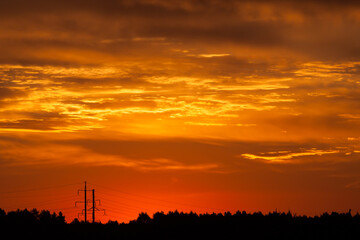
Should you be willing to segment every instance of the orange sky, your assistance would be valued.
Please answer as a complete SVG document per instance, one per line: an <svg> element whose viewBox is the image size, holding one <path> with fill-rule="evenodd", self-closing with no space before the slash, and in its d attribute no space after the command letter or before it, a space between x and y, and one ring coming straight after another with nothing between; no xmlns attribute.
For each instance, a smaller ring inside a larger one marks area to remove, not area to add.
<svg viewBox="0 0 360 240"><path fill-rule="evenodd" d="M23 208L62 210L70 222L82 208L74 208L74 202L83 200L77 193L86 179L90 189L95 188L107 216L98 215L98 219L105 222L109 219L124 221L136 218L139 212L179 210L201 212L290 210L299 214L318 214L324 211L360 211L360 41L360 4L356 1L257 1L143 0L86 1L2 0L0 7L0 207L8 211Z"/></svg>

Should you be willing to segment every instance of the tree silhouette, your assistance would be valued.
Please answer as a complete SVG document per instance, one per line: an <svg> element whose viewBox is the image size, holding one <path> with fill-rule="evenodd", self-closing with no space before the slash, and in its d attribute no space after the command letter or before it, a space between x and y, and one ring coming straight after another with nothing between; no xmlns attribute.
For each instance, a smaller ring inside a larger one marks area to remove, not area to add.
<svg viewBox="0 0 360 240"><path fill-rule="evenodd" d="M159 212L154 213L152 218L145 212L141 212L136 219L127 224L109 220L106 224L96 223L92 224L81 222L76 218L69 224L65 224L65 219L62 213L52 213L46 210L39 211L35 209L28 211L27 209L8 212L0 209L0 232L5 236L9 235L13 239L85 239L185 239L300 239L358 239L360 235L360 217L359 212L352 217L350 209L347 213L326 212L318 216L313 217L293 215L290 211L286 213L276 211L265 214L259 212L251 213L237 211L234 215L230 212L197 214L193 212L186 213L175 210L167 213Z"/></svg>
<svg viewBox="0 0 360 240"><path fill-rule="evenodd" d="M145 212L141 212L138 217L136 221L138 223L143 224L150 223L151 221L151 219L149 215Z"/></svg>

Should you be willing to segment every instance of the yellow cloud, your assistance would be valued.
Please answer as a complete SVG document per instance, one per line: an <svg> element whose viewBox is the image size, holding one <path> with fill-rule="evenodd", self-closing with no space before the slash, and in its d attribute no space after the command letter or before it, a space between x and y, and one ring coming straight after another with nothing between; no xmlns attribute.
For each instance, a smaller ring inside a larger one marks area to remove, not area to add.
<svg viewBox="0 0 360 240"><path fill-rule="evenodd" d="M295 152L281 155L281 153L285 153L283 152L272 152L267 154L274 154L273 156L263 155L245 154L241 154L242 157L253 160L263 160L264 162L275 163L293 163L289 161L285 161L287 160L298 157L309 156L313 156L317 155L320 156L326 154L332 154L339 153L339 151L337 150L327 150L329 151L322 150L312 149L304 152ZM274 155L277 154L279 155Z"/></svg>

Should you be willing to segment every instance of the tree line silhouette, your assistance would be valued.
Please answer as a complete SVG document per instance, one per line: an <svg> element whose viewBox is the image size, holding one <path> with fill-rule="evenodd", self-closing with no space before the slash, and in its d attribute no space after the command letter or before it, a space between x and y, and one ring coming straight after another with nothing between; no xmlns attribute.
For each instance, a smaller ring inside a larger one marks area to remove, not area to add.
<svg viewBox="0 0 360 240"><path fill-rule="evenodd" d="M136 220L132 220L128 223L119 223L115 221L109 221L105 224L99 223L85 223L75 218L71 223L66 223L65 218L62 213L51 213L46 210L40 212L35 209L30 211L26 209L8 212L0 209L0 229L3 236L12 236L8 239L106 239L360 239L360 214L352 215L350 211L346 213L333 212L311 217L303 215L298 216L289 212L285 213L276 211L265 214L260 212L248 213L239 211L234 214L229 212L197 214L193 212L187 213L175 211L171 211L166 214L162 212L157 212L151 217L145 212L140 213Z"/></svg>

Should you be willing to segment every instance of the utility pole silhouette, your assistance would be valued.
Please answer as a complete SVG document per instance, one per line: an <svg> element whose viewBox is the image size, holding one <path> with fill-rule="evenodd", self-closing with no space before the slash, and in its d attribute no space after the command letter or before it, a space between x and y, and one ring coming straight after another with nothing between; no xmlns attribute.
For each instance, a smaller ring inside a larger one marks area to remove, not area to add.
<svg viewBox="0 0 360 240"><path fill-rule="evenodd" d="M99 201L99 205L101 205L101 204L100 200L95 200L95 189L89 190L87 189L86 184L86 180L85 183L84 189L82 189L78 190L78 196L80 192L80 191L84 191L84 201L79 201L75 202L75 207L77 203L84 203L84 208L81 213L78 214L78 217L80 214L84 214L84 218L85 224L87 221L87 216L88 210L92 211L92 222L95 223L95 212L98 211L104 211L104 216L105 214L105 209L100 209L96 207L96 201ZM92 206L89 210L87 207L88 200L87 197L87 192L90 191L92 192Z"/></svg>
<svg viewBox="0 0 360 240"><path fill-rule="evenodd" d="M92 208L93 214L92 213L93 223L95 223L95 189L92 189L92 192L93 206Z"/></svg>
<svg viewBox="0 0 360 240"><path fill-rule="evenodd" d="M87 190L86 185L86 180L85 183L84 189L82 189L78 190L78 196L80 192L80 191L84 191L84 201L82 202L83 201L79 201L75 202L75 207L77 203L85 203L84 204L84 209L83 209L81 214L84 213L84 220L86 224L87 220L87 201L88 203L87 196L87 191L91 191L89 190Z"/></svg>
<svg viewBox="0 0 360 240"><path fill-rule="evenodd" d="M84 195L84 212L85 224L87 220L87 199L86 194L87 196L86 192L87 193L86 185L86 181L85 180Z"/></svg>
<svg viewBox="0 0 360 240"><path fill-rule="evenodd" d="M103 211L105 216L105 209L100 209L96 207L96 201L100 202L99 203L100 206L101 204L100 200L96 200L95 197L95 189L92 189L92 208L90 208L92 211L92 222L95 223L95 212L98 211Z"/></svg>

